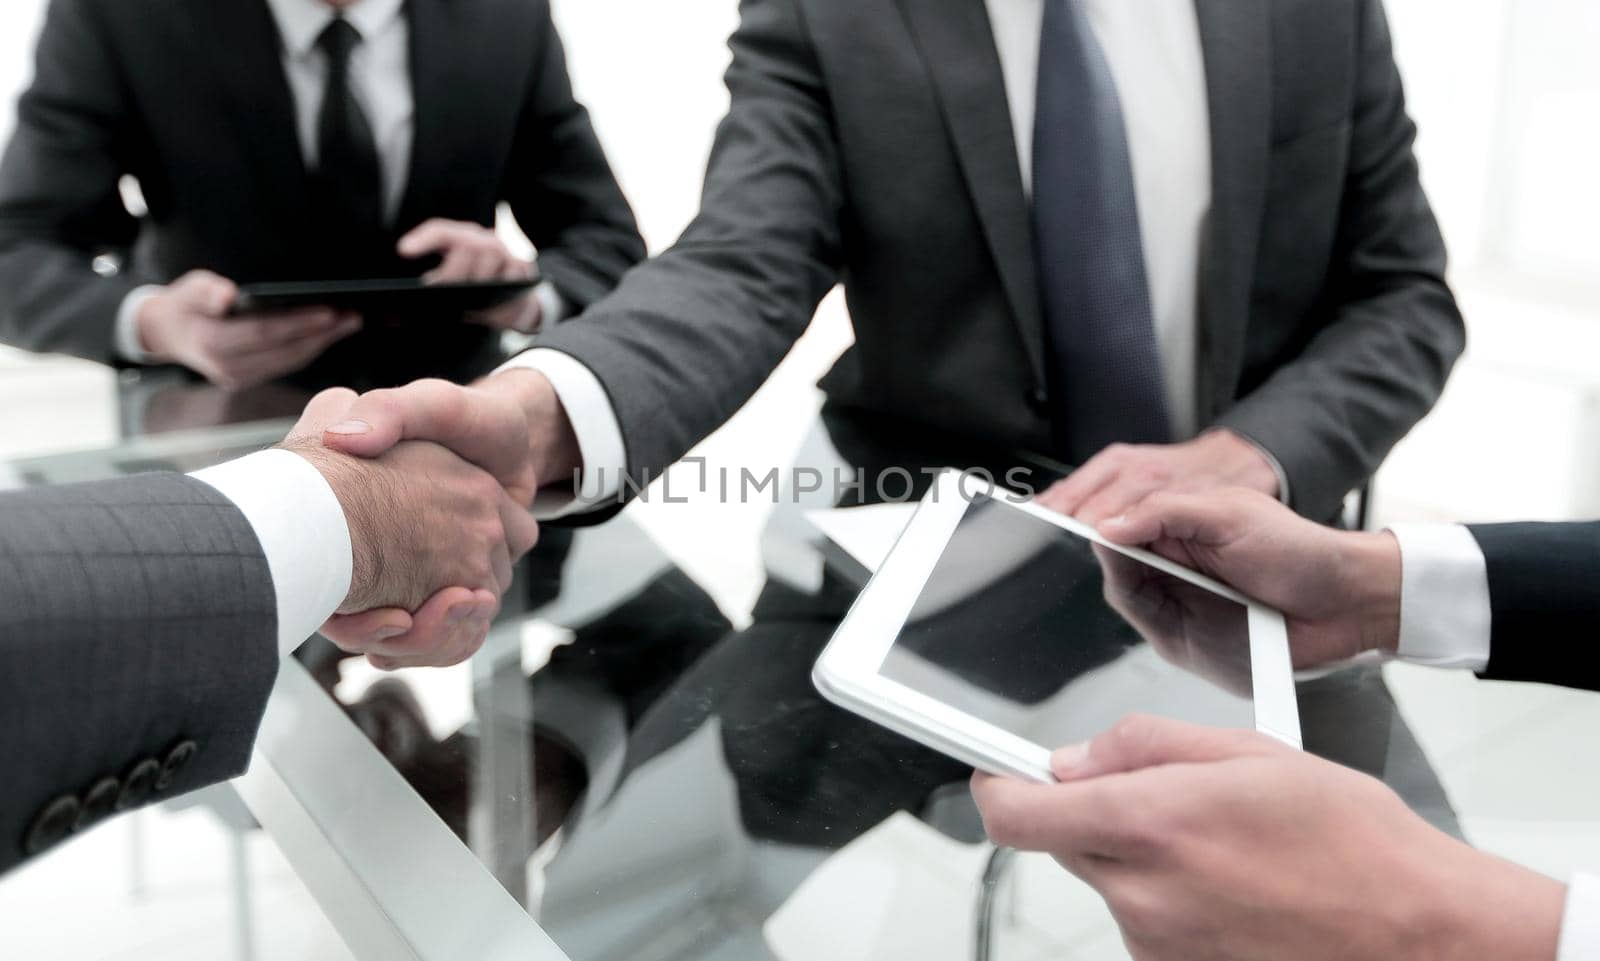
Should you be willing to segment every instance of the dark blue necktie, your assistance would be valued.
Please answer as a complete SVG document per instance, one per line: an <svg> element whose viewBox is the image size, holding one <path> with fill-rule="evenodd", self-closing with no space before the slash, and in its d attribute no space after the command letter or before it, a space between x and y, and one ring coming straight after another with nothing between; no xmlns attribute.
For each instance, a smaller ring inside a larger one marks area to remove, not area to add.
<svg viewBox="0 0 1600 961"><path fill-rule="evenodd" d="M1117 90L1105 56L1088 23L1081 0L1046 0L1040 51L1033 163L1033 212L1051 376L1050 391L1059 456L1079 465L1112 442L1154 443L1172 440L1141 238L1127 135Z"/></svg>

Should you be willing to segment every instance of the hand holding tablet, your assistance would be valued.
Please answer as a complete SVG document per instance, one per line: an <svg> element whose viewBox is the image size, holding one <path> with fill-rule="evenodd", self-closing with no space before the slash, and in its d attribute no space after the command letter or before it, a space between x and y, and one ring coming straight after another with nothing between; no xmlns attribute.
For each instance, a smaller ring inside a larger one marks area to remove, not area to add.
<svg viewBox="0 0 1600 961"><path fill-rule="evenodd" d="M940 478L817 662L813 677L821 693L840 705L982 770L1050 782L1050 747L1088 740L1130 713L1152 714L1217 726L1254 729L1296 747L1300 734L1284 617L1154 553L1112 544L1083 524L1034 505L983 495L967 501L960 475L950 472Z"/></svg>

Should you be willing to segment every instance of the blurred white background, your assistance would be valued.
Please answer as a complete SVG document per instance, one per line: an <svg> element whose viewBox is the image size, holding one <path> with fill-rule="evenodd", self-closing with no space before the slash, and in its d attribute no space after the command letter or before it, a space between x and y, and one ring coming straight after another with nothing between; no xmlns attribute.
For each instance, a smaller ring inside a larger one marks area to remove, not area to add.
<svg viewBox="0 0 1600 961"><path fill-rule="evenodd" d="M1395 454L1376 485L1378 520L1600 517L1600 137L1600 4L1593 0L1388 0L1399 56L1418 123L1423 176L1453 252L1452 273L1473 341L1440 408ZM694 212L713 126L727 104L720 77L736 12L735 0L553 0L567 43L572 73L653 250L669 245ZM157 812L139 823L117 822L0 884L0 958L214 958L235 956L228 838L208 815ZM1597 723L1588 701L1400 670L1390 679L1444 777L1475 840L1554 871L1575 855L1600 866L1600 828L1580 804L1550 807L1545 778L1591 747L1581 735ZM112 440L115 428L105 410L113 375L91 364L29 357L0 348L0 457ZM817 397L809 386L849 339L848 321L836 296L787 364L734 426L706 445L710 462L774 463L793 447ZM736 617L760 585L756 536L766 516L759 504L719 511L650 504L634 512L690 570L715 570L742 586L720 600ZM259 957L292 959L344 957L334 934L268 842L256 836L245 843L259 895L251 941ZM15 96L31 74L31 48L46 0L7 0L0 8L0 132L9 137ZM745 551L696 554L708 522L742 538ZM1538 752L1498 737L1511 727L1542 739ZM1549 831L1524 824L1530 806L1558 825ZM1564 794L1593 801L1600 784Z"/></svg>

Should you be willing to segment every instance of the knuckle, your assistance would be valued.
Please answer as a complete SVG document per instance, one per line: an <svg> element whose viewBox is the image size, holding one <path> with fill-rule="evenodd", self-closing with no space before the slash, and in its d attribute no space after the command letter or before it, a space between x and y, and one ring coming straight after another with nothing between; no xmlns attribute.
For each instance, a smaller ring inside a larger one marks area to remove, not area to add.
<svg viewBox="0 0 1600 961"><path fill-rule="evenodd" d="M981 805L980 812L985 833L996 844L1003 847L1014 847L1020 836L1019 827L1022 816L1018 806L1007 798L991 796Z"/></svg>
<svg viewBox="0 0 1600 961"><path fill-rule="evenodd" d="M1107 733L1107 740L1111 746L1125 751L1142 749L1152 740L1157 722L1153 716L1142 714L1130 714L1119 720Z"/></svg>

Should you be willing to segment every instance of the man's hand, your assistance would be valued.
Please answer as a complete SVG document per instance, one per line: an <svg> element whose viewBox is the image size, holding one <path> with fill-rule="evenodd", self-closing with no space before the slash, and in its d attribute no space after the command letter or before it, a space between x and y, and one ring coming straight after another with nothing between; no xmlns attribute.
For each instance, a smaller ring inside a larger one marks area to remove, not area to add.
<svg viewBox="0 0 1600 961"><path fill-rule="evenodd" d="M1102 535L1117 543L1148 548L1188 568L1202 572L1285 614L1294 666L1301 669L1344 660L1370 650L1396 651L1400 624L1401 562L1398 544L1390 533L1341 532L1303 519L1267 495L1237 488L1202 494L1154 493L1121 515L1099 525Z"/></svg>
<svg viewBox="0 0 1600 961"><path fill-rule="evenodd" d="M1038 503L1093 525L1119 514L1155 491L1197 492L1222 487L1244 487L1276 497L1280 494L1277 475L1267 457L1254 445L1228 430L1212 430L1189 442L1167 445L1112 445L1038 497Z"/></svg>
<svg viewBox="0 0 1600 961"><path fill-rule="evenodd" d="M436 380L416 382L406 387L369 393L350 405L323 434L320 441L329 448L362 457L381 457L396 444L406 440L430 441L445 446L465 460L485 470L520 504L529 505L539 485L548 479L565 480L582 465L574 432L549 381L536 372L516 370L498 374L468 388ZM375 643L380 634L389 634L389 642L424 647L439 643L438 636L445 624L443 612L460 598L461 584L430 599L414 616L391 607L332 619L322 632L348 651Z"/></svg>
<svg viewBox="0 0 1600 961"><path fill-rule="evenodd" d="M282 377L302 369L338 341L360 330L361 322L357 316L324 308L309 308L274 314L227 316L239 293L236 284L209 271L192 271L143 302L136 319L141 344L156 363L177 363L196 371L218 386L239 389Z"/></svg>
<svg viewBox="0 0 1600 961"><path fill-rule="evenodd" d="M357 399L353 391L331 390L317 396L283 446L311 462L328 481L344 511L351 535L353 558L352 586L341 610L347 614L391 607L395 616L358 638L331 637L349 652L367 654L378 667L453 664L465 659L481 645L501 598L512 583L514 561L533 547L538 529L525 504L513 499L494 477L437 445L414 441L401 443L374 460L357 458L323 448L319 442L328 425L343 415ZM432 598L431 607L413 620L405 612L422 608Z"/></svg>
<svg viewBox="0 0 1600 961"><path fill-rule="evenodd" d="M1428 826L1379 781L1283 746L1253 732L1216 730L1160 719L1131 717L1093 742L1057 752L1051 764L1062 784L1040 785L976 774L972 787L990 837L998 844L1048 853L1104 896L1135 961L1388 961L1399 958L1433 961L1549 961L1555 956L1565 900L1560 883L1472 849Z"/></svg>
<svg viewBox="0 0 1600 961"><path fill-rule="evenodd" d="M513 255L504 245L493 230L476 223L435 218L425 222L405 235L398 243L398 251L402 256L413 259L437 254L443 259L438 267L424 275L424 281L431 283L508 280L526 280L534 275L533 265ZM495 309L468 315L467 320L497 329L533 333L539 329L542 319L539 301L530 294Z"/></svg>
<svg viewBox="0 0 1600 961"><path fill-rule="evenodd" d="M1248 650L1241 653L1237 641L1247 633L1246 612L1239 605L1212 592L1162 572L1097 543L1091 547L1103 574L1103 594L1109 606L1125 619L1163 659L1239 697L1250 698L1252 691Z"/></svg>

